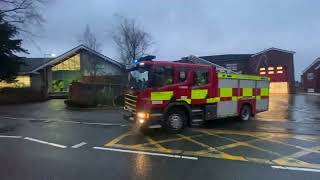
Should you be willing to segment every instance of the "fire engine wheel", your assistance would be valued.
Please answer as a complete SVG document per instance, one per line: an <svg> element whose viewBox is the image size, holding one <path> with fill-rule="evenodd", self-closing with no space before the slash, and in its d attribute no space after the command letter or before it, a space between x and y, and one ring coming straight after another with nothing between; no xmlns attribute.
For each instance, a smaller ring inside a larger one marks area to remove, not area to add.
<svg viewBox="0 0 320 180"><path fill-rule="evenodd" d="M170 132L175 133L181 132L184 128L186 123L185 123L187 118L185 113L184 112L184 111L177 109L172 109L174 110L170 110L167 116L165 124L166 126L166 130Z"/></svg>
<svg viewBox="0 0 320 180"><path fill-rule="evenodd" d="M248 105L246 105L242 107L240 114L240 118L242 121L246 121L250 120L252 112L252 111L251 107Z"/></svg>

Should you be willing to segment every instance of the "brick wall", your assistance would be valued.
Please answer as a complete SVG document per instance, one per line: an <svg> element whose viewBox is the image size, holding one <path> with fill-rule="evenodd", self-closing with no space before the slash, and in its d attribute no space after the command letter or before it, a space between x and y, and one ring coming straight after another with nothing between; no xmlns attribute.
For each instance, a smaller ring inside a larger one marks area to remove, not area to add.
<svg viewBox="0 0 320 180"><path fill-rule="evenodd" d="M316 70L315 71L315 67L319 66L320 65L320 61L311 66L307 71L306 71L303 73L301 77L302 83L303 88L306 93L308 89L313 89L316 91L314 92L320 93L320 69ZM313 80L308 80L307 75L308 77L308 73L313 73L314 75L314 76Z"/></svg>
<svg viewBox="0 0 320 180"><path fill-rule="evenodd" d="M260 70L258 69L261 67L276 67L280 66L284 67L285 71L286 74L278 75L270 75L272 81L277 82L288 82L289 84L289 92L294 94L295 90L295 85L294 66L293 55L292 53L288 53L275 50L271 50L266 52L252 57L249 62L250 74L254 74L259 75ZM268 76L267 73L266 76Z"/></svg>

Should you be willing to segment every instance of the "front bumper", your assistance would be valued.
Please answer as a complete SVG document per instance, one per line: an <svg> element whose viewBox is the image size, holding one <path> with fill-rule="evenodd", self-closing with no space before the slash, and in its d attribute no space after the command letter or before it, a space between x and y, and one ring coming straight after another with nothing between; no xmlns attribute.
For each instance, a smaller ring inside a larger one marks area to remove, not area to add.
<svg viewBox="0 0 320 180"><path fill-rule="evenodd" d="M157 128L161 128L162 126L163 119L163 115L159 113L151 113L148 119L147 118L143 124L142 125L139 121L138 123L136 116L132 112L128 111L125 110L123 115L123 119L131 123L133 123L137 124L141 127L150 128L150 129Z"/></svg>

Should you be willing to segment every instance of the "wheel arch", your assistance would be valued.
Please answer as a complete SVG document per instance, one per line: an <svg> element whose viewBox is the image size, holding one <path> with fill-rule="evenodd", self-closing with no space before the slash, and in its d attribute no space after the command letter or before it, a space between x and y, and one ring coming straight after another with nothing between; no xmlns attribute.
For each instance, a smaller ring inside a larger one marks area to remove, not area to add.
<svg viewBox="0 0 320 180"><path fill-rule="evenodd" d="M251 110L251 115L252 117L255 113L254 103L253 105L253 103L249 101L244 101L246 102L243 102L240 104L238 112L240 116L241 110L244 108L242 107L249 106Z"/></svg>
<svg viewBox="0 0 320 180"><path fill-rule="evenodd" d="M191 115L191 107L185 102L172 102L166 106L164 110L164 117L166 117L167 113L171 110L175 108L181 109L182 110L186 113L187 119L187 123L191 122L190 121Z"/></svg>

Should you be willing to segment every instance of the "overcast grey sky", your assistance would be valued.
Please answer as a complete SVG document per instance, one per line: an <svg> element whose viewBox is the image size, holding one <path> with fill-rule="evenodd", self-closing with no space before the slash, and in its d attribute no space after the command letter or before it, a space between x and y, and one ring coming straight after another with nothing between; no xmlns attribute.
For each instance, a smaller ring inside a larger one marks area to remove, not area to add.
<svg viewBox="0 0 320 180"><path fill-rule="evenodd" d="M116 15L120 15L136 19L139 25L153 36L155 42L151 53L155 54L157 58L170 60L189 55L207 55L241 53L254 53L272 47L296 51L294 56L296 77L300 75L303 69L315 59L320 56L320 16L319 12L320 6L320 1L312 0L52 0L43 12L47 21L43 28L37 30L41 37L34 39L39 48L29 42L25 42L24 47L28 49L31 57L43 57L43 53L54 53L58 55L78 45L77 37L82 33L86 24L90 25L92 30L96 33L103 46L103 54L117 60L117 54L113 43L110 34L117 20Z"/></svg>

